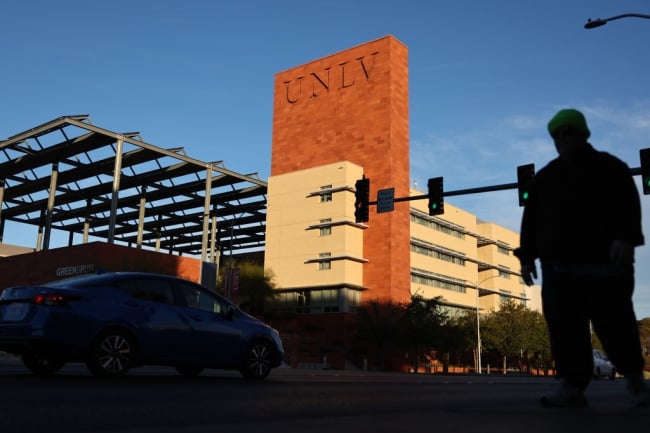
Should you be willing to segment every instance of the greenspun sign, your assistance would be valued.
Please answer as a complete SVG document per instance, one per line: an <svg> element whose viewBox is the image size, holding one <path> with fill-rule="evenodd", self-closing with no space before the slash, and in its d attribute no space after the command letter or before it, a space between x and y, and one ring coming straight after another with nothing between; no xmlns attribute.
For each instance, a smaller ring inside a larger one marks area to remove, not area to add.
<svg viewBox="0 0 650 433"><path fill-rule="evenodd" d="M58 267L56 270L56 277L66 277L87 274L95 272L95 268L94 264L81 264L83 265L78 265Z"/></svg>

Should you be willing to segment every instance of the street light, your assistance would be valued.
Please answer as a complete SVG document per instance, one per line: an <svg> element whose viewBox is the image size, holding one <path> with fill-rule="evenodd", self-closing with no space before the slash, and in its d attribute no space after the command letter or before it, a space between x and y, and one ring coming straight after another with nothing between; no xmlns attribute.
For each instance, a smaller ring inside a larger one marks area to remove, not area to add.
<svg viewBox="0 0 650 433"><path fill-rule="evenodd" d="M480 281L475 285L476 295L476 309L477 331L477 373L482 374L481 349L480 324L479 301L479 297L480 285L489 280L495 278L499 277L499 275L492 275Z"/></svg>
<svg viewBox="0 0 650 433"><path fill-rule="evenodd" d="M606 24L607 22L623 18L630 17L634 17L641 18L650 19L650 15L644 14L631 13L622 14L604 19L599 18L594 20L588 19L587 23L584 26L585 29L590 29L602 26Z"/></svg>

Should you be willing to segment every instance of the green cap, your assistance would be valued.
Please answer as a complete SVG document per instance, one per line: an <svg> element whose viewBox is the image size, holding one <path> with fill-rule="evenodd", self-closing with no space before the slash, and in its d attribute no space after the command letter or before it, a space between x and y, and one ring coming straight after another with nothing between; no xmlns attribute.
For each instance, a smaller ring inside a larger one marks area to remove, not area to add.
<svg viewBox="0 0 650 433"><path fill-rule="evenodd" d="M584 134L585 138L590 137L590 131L587 126L586 120L584 116L580 111L573 109L562 109L548 122L548 130L551 136L559 129L563 127L570 127Z"/></svg>

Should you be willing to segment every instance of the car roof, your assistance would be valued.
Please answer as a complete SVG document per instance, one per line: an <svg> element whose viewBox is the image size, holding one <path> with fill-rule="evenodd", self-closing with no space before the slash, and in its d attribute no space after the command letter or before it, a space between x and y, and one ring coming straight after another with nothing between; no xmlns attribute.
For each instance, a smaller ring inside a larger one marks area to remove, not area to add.
<svg viewBox="0 0 650 433"><path fill-rule="evenodd" d="M58 286L77 285L90 284L100 282L105 282L130 278L142 277L143 278L159 278L163 279L183 281L198 285L200 284L175 276L164 274L131 271L127 272L103 272L95 274L87 274L73 277L61 280L58 280L45 284L49 286Z"/></svg>

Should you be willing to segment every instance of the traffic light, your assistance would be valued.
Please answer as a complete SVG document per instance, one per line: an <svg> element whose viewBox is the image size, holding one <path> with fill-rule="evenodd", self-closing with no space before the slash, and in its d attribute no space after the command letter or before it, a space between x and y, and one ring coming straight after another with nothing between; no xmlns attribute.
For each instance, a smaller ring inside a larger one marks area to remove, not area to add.
<svg viewBox="0 0 650 433"><path fill-rule="evenodd" d="M437 177L428 179L428 211L430 216L439 215L444 213L443 181L443 177Z"/></svg>
<svg viewBox="0 0 650 433"><path fill-rule="evenodd" d="M640 149L641 170L642 186L644 195L650 195L650 148Z"/></svg>
<svg viewBox="0 0 650 433"><path fill-rule="evenodd" d="M525 206L530 197L531 190L533 181L535 176L535 168L534 164L525 164L517 167L517 174L518 194L519 206Z"/></svg>
<svg viewBox="0 0 650 433"><path fill-rule="evenodd" d="M358 223L365 222L369 221L369 179L364 177L356 181L355 186L355 221Z"/></svg>

